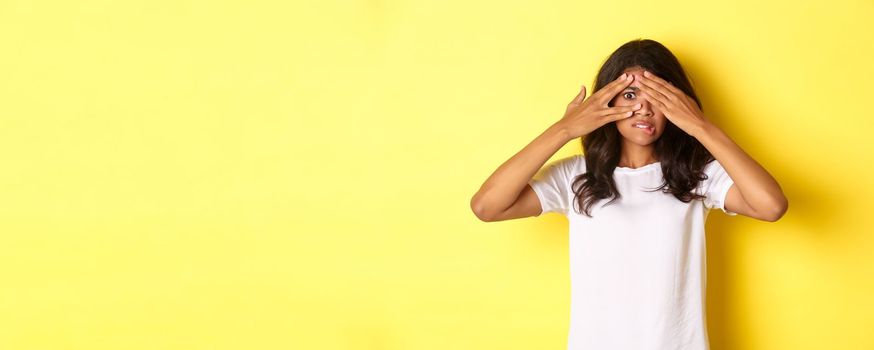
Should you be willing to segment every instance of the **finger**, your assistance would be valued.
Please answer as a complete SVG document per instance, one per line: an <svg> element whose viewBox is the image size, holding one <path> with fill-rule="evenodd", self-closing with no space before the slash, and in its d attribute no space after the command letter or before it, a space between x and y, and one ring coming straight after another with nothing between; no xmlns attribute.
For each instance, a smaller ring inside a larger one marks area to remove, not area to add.
<svg viewBox="0 0 874 350"><path fill-rule="evenodd" d="M662 108L666 107L670 100L665 94L655 89L648 85L641 83L639 86L641 92L644 96L646 98L658 106Z"/></svg>
<svg viewBox="0 0 874 350"><path fill-rule="evenodd" d="M662 89L667 90L672 92L678 96L686 94L678 88L674 86L669 82L661 78L650 72L645 70L643 76L641 80L642 83L647 83L652 86L656 86Z"/></svg>
<svg viewBox="0 0 874 350"><path fill-rule="evenodd" d="M616 95L631 83L633 79L632 75L625 74L625 79L620 74L620 77L605 86L597 92L599 102L603 105L607 105L608 102Z"/></svg>
<svg viewBox="0 0 874 350"><path fill-rule="evenodd" d="M640 109L642 106L641 102L634 105L624 106L618 106L607 108L600 111L602 116L614 114L620 114L628 112L633 112Z"/></svg>
<svg viewBox="0 0 874 350"><path fill-rule="evenodd" d="M668 104L663 100L659 97L653 96L651 90L641 90L641 96L650 102L654 107L659 109L663 111L667 110Z"/></svg>
<svg viewBox="0 0 874 350"><path fill-rule="evenodd" d="M580 104L584 99L586 94L586 90L584 85L582 85L580 93L577 96L577 97L571 102L575 104Z"/></svg>
<svg viewBox="0 0 874 350"><path fill-rule="evenodd" d="M623 112L607 114L601 117L607 119L606 123L607 122L610 122L625 119L630 117L633 115L634 111L625 111L627 112Z"/></svg>
<svg viewBox="0 0 874 350"><path fill-rule="evenodd" d="M664 102L670 101L674 101L674 93L665 89L660 85L656 83L652 80L648 80L642 77L639 81L641 86L641 89L648 92L654 97L658 98Z"/></svg>

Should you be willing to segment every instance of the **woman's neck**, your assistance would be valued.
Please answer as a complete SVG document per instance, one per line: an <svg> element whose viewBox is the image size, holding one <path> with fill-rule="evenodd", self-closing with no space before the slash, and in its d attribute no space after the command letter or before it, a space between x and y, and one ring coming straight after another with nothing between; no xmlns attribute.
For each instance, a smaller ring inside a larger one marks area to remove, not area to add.
<svg viewBox="0 0 874 350"><path fill-rule="evenodd" d="M655 158L653 147L649 146L632 145L626 144L622 151L618 166L632 168L637 168L654 163L660 161Z"/></svg>

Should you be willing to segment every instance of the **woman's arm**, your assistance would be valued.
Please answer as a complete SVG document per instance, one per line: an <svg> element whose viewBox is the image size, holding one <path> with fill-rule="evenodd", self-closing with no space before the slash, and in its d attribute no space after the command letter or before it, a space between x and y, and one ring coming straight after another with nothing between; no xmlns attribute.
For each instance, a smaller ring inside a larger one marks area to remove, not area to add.
<svg viewBox="0 0 874 350"><path fill-rule="evenodd" d="M728 135L705 117L696 102L677 87L652 73L645 71L639 82L642 94L659 108L672 123L695 138L704 145L722 166L734 182L727 192L724 206L727 210L747 216L767 221L776 221L788 210L788 202L776 180L759 164L730 139Z"/></svg>
<svg viewBox="0 0 874 350"><path fill-rule="evenodd" d="M524 148L502 164L484 183L471 199L470 205L476 216L483 221L497 221L524 217L535 216L541 213L541 204L532 191L528 191L527 195L520 196L530 180L553 155L570 140L569 133L557 122L549 127Z"/></svg>
<svg viewBox="0 0 874 350"><path fill-rule="evenodd" d="M697 132L693 136L701 142L719 162L734 182L728 191L725 201L725 208L729 210L743 215L770 222L776 221L784 215L788 208L788 201L783 193L779 184L765 169L737 145L724 131L708 120L703 120Z"/></svg>
<svg viewBox="0 0 874 350"><path fill-rule="evenodd" d="M581 90L569 104L563 117L549 127L524 148L502 164L484 183L471 200L470 205L476 216L484 221L495 221L539 215L542 211L542 206L538 197L528 183L546 162L550 158L569 141L582 136L608 123L626 118L632 115L634 110L640 109L641 105L609 107L609 101L631 83L633 77L623 74L587 98L585 85L581 86Z"/></svg>

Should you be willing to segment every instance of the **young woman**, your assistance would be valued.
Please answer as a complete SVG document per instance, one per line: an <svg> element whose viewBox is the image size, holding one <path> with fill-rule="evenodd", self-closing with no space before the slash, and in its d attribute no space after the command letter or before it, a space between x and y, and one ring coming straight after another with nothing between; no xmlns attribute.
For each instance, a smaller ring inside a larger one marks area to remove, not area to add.
<svg viewBox="0 0 874 350"><path fill-rule="evenodd" d="M704 223L711 209L771 222L778 220L787 210L788 202L776 180L702 113L701 105L678 59L665 47L654 40L634 40L619 47L605 62L598 73L592 96L586 99L585 85L569 105L565 115L497 169L471 199L471 208L482 221L497 221L541 215L546 212L560 213L568 218L571 286L571 306L568 349L709 349L705 315L706 259ZM580 137L584 154L567 157L543 166L566 142Z"/></svg>

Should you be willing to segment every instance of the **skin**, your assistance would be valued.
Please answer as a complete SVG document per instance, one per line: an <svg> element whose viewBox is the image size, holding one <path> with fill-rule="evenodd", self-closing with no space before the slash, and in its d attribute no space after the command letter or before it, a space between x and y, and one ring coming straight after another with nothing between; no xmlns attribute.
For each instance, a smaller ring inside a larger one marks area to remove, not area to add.
<svg viewBox="0 0 874 350"><path fill-rule="evenodd" d="M734 182L728 191L725 205L726 209L748 217L766 221L776 221L788 210L788 202L776 180L760 165L740 148L728 135L705 117L692 99L666 81L645 71L640 75L640 66L625 70L632 73L635 78L631 81L619 79L591 98L599 100L590 117L580 118L575 112L552 124L532 141L499 166L483 184L470 200L471 209L479 219L486 222L506 220L541 215L541 204L528 182L556 152L570 141L580 138L579 130L588 130L591 125L581 127L578 123L594 123L594 119L603 120L600 104L613 100L620 109L631 97L645 106L626 113L630 116L613 119L624 139L620 165L634 168L654 162L652 142L663 133L664 127L668 121L695 138L719 161ZM629 126L637 119L651 119L656 128L656 133L651 136ZM640 95L622 95L628 86L638 87ZM571 103L574 110L578 108L585 90Z"/></svg>
<svg viewBox="0 0 874 350"><path fill-rule="evenodd" d="M564 116L550 126L532 141L498 167L485 181L471 199L470 206L475 215L482 221L499 221L539 215L542 209L538 198L528 183L532 178L557 151L571 140L576 139L608 123L627 118L640 107L616 106L608 106L610 100L631 83L631 76L620 76L587 98L584 84L578 94L569 104Z"/></svg>
<svg viewBox="0 0 874 350"><path fill-rule="evenodd" d="M699 141L720 163L734 182L728 191L724 207L729 210L745 216L771 222L776 221L783 216L788 209L788 201L775 178L739 146L721 129L706 118L692 98L666 81L645 70L643 75L635 76L643 96L655 110L660 111L666 119Z"/></svg>
<svg viewBox="0 0 874 350"><path fill-rule="evenodd" d="M634 112L632 116L615 122L618 130L623 137L622 146L622 152L618 166L623 167L636 168L659 161L654 156L654 142L661 136L664 131L667 120L663 113L652 103L642 96L640 80L643 76L644 70L639 67L631 67L622 72L633 76L632 83L611 100L611 106L631 106L640 103L642 107ZM641 129L631 126L640 119L654 124L654 133L650 135Z"/></svg>

